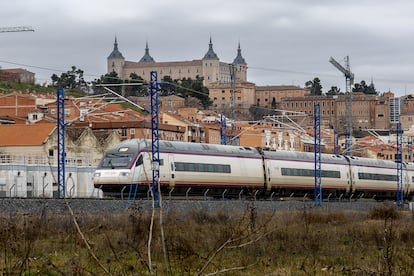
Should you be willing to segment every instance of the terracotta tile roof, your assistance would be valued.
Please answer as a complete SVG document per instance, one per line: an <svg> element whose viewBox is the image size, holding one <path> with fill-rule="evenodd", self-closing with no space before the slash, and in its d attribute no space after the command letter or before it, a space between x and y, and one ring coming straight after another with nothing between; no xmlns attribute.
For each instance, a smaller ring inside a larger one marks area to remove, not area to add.
<svg viewBox="0 0 414 276"><path fill-rule="evenodd" d="M55 124L41 124L27 125L18 124L14 125L0 125L0 147L9 146L39 146L45 143L48 138L53 132L56 126Z"/></svg>

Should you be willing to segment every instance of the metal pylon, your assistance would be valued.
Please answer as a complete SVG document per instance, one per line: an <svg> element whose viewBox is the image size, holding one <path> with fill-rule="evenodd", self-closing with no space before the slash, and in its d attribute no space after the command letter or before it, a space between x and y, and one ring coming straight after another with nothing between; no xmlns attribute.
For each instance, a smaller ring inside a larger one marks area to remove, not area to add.
<svg viewBox="0 0 414 276"><path fill-rule="evenodd" d="M58 158L58 180L57 187L58 185L57 198L64 198L66 189L65 184L65 127L64 114L65 116L64 107L64 88L57 88L57 122Z"/></svg>
<svg viewBox="0 0 414 276"><path fill-rule="evenodd" d="M396 160L395 160L397 164L397 206L402 208L403 204L403 184L402 163L402 150L403 138L402 136L403 132L401 128L401 124L399 121L397 124L397 149Z"/></svg>
<svg viewBox="0 0 414 276"><path fill-rule="evenodd" d="M158 76L156 71L150 71L150 95L151 113L152 145L152 191L156 205L159 206L159 190L160 172L159 165L160 167L159 136L159 123L158 100Z"/></svg>
<svg viewBox="0 0 414 276"><path fill-rule="evenodd" d="M321 207L322 205L322 193L321 172L321 141L320 118L320 104L315 102L314 107L314 206Z"/></svg>

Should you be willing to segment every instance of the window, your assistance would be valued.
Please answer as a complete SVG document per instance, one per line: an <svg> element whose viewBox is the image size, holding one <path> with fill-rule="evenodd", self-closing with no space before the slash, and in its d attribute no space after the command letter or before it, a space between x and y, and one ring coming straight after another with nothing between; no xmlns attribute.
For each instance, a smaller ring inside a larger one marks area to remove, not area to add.
<svg viewBox="0 0 414 276"><path fill-rule="evenodd" d="M131 128L130 130L130 134L133 135L135 135L135 128Z"/></svg>
<svg viewBox="0 0 414 276"><path fill-rule="evenodd" d="M305 169L287 168L283 168L282 167L281 172L283 176L291 176L310 177L314 177L314 170L312 169ZM322 170L321 172L321 176L327 178L340 178L340 171L336 171Z"/></svg>
<svg viewBox="0 0 414 276"><path fill-rule="evenodd" d="M198 172L219 173L231 173L231 166L227 164L218 164L198 163L177 162L175 162L175 170L177 171Z"/></svg>
<svg viewBox="0 0 414 276"><path fill-rule="evenodd" d="M53 157L54 156L54 152L53 149L49 149L48 153L49 157Z"/></svg>
<svg viewBox="0 0 414 276"><path fill-rule="evenodd" d="M125 129L121 129L121 135L122 137L126 137L127 135L127 130Z"/></svg>
<svg viewBox="0 0 414 276"><path fill-rule="evenodd" d="M372 173L363 173L359 172L358 175L359 179L369 180L386 181L397 181L397 175L391 175Z"/></svg>
<svg viewBox="0 0 414 276"><path fill-rule="evenodd" d="M32 114L32 118L33 120L37 120L38 118L38 114Z"/></svg>

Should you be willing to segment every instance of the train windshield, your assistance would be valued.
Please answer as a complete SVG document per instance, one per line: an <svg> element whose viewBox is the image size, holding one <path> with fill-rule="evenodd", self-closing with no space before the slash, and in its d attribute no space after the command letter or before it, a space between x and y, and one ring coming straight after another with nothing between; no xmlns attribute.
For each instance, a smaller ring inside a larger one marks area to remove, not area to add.
<svg viewBox="0 0 414 276"><path fill-rule="evenodd" d="M101 164L101 168L111 169L120 168L129 168L129 167L134 156L132 153L107 153L103 159Z"/></svg>

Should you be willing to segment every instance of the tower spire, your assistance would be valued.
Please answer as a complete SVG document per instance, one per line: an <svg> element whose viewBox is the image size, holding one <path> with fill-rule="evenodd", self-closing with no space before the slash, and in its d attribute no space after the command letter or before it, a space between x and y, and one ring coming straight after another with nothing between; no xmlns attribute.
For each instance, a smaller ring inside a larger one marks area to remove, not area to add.
<svg viewBox="0 0 414 276"><path fill-rule="evenodd" d="M124 59L123 55L122 54L118 49L118 46L117 37L115 36L114 46L113 50L109 56L108 55L108 59L114 59L118 58L120 59Z"/></svg>
<svg viewBox="0 0 414 276"><path fill-rule="evenodd" d="M237 55L233 62L234 64L247 65L246 61L245 60L242 56L241 52L240 41L238 44Z"/></svg>
<svg viewBox="0 0 414 276"><path fill-rule="evenodd" d="M213 47L211 35L210 37L209 48L207 52L203 58L203 60L219 60L219 59L216 53L214 52Z"/></svg>
<svg viewBox="0 0 414 276"><path fill-rule="evenodd" d="M155 61L151 56L149 52L148 41L146 41L146 45L145 52L144 56L141 58L139 62L155 62Z"/></svg>

